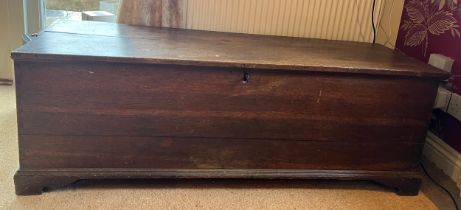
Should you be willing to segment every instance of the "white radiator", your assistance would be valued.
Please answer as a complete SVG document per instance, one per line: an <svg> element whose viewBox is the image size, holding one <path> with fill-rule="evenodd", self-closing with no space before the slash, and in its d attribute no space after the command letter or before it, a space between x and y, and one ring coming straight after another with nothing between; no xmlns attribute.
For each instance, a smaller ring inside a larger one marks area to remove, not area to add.
<svg viewBox="0 0 461 210"><path fill-rule="evenodd" d="M371 42L373 38L371 19L372 4L373 0L183 0L184 10L184 27L190 29L194 29L218 31L273 35L318 38L336 40L345 40L365 42ZM384 0L376 0L375 17L375 23L378 23L381 17Z"/></svg>

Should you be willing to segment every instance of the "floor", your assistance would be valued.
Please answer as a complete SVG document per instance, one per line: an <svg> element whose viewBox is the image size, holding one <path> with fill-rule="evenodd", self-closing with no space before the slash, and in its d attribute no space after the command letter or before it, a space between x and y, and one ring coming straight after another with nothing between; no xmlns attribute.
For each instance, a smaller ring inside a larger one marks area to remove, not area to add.
<svg viewBox="0 0 461 210"><path fill-rule="evenodd" d="M438 209L449 210L454 208L448 196L427 179L423 181L422 192L417 196L397 196L393 191L370 182L322 181L275 181L231 180L214 181L206 180L187 181L169 180L164 181L144 180L85 181L83 180L67 188L45 193L39 196L16 196L14 192L13 176L18 166L17 131L14 88L10 86L0 86L0 209L146 209L290 209L394 209ZM431 174L459 196L459 192L455 185L429 163L428 168Z"/></svg>

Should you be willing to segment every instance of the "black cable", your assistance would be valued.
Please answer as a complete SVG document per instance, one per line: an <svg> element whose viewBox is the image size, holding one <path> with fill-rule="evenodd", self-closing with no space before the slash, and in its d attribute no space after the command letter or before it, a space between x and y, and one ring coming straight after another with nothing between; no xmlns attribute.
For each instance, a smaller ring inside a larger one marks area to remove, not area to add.
<svg viewBox="0 0 461 210"><path fill-rule="evenodd" d="M374 21L374 17L376 2L376 0L373 0L371 16L372 16L372 20L370 21L372 21L373 35L373 44L375 44L376 40L376 29Z"/></svg>
<svg viewBox="0 0 461 210"><path fill-rule="evenodd" d="M450 106L453 94L453 93L454 92L449 92L452 93L452 94L450 94L450 96L449 100L447 104L446 110L444 110L447 114L448 112L448 110Z"/></svg>
<svg viewBox="0 0 461 210"><path fill-rule="evenodd" d="M446 188L437 182L430 176L425 167L423 163L421 161L420 164L424 172L429 179L436 185L448 194L452 201L456 210L459 210L458 206L454 197Z"/></svg>

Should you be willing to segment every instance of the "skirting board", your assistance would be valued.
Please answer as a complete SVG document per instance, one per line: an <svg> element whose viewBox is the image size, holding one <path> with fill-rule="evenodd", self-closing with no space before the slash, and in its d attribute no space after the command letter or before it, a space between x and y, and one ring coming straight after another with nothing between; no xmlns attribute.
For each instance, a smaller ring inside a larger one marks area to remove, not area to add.
<svg viewBox="0 0 461 210"><path fill-rule="evenodd" d="M13 85L13 80L8 79L4 79L0 78L0 85L6 85L10 86Z"/></svg>
<svg viewBox="0 0 461 210"><path fill-rule="evenodd" d="M438 167L444 171L444 173L448 175L458 186L461 190L461 154L452 148L437 136L430 132L428 132L426 139L426 143L423 150L423 154L426 158L432 162Z"/></svg>

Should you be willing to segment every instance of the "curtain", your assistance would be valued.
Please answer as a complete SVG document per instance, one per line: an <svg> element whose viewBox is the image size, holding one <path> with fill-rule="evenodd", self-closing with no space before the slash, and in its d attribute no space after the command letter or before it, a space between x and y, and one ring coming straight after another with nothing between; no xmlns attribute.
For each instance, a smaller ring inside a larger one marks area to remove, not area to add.
<svg viewBox="0 0 461 210"><path fill-rule="evenodd" d="M171 27L176 28L183 27L183 13L182 15L183 7L183 0L122 0L119 16L119 23L134 25L140 25L158 27Z"/></svg>

